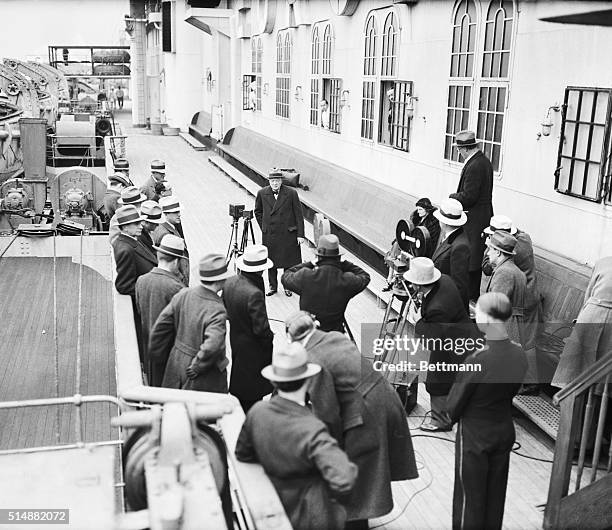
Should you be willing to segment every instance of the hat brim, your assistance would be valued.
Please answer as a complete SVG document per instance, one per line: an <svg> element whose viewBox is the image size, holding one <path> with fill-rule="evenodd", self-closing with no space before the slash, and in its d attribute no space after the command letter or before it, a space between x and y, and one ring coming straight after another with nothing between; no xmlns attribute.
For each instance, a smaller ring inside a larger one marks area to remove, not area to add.
<svg viewBox="0 0 612 530"><path fill-rule="evenodd" d="M200 281L205 282L210 282L224 280L234 276L233 272L229 270L227 270L227 271L218 275L214 276L210 276L204 277L200 275L199 274Z"/></svg>
<svg viewBox="0 0 612 530"><path fill-rule="evenodd" d="M479 143L476 139L473 143L467 143L457 144L456 142L452 143L452 146L455 147L478 147Z"/></svg>
<svg viewBox="0 0 612 530"><path fill-rule="evenodd" d="M467 221L467 215L463 211L459 219L452 219L445 216L441 214L439 209L436 209L433 214L435 218L447 225L452 226L461 226L465 225Z"/></svg>
<svg viewBox="0 0 612 530"><path fill-rule="evenodd" d="M323 254L318 251L318 249L316 249L313 253L319 257L339 257L344 254L344 253L340 251L339 250L337 254Z"/></svg>
<svg viewBox="0 0 612 530"><path fill-rule="evenodd" d="M261 370L261 373L263 377L271 381L278 382L287 382L296 381L312 377L318 374L321 370L321 366L316 364L311 363L307 363L306 370L301 374L293 376L281 376L274 373L272 365L268 365Z"/></svg>
<svg viewBox="0 0 612 530"><path fill-rule="evenodd" d="M236 259L236 267L240 270L246 272L258 272L270 269L274 266L273 262L268 258L265 264L257 265L256 266L252 265L245 265L244 262L243 256L241 256Z"/></svg>
<svg viewBox="0 0 612 530"><path fill-rule="evenodd" d="M131 201L125 204L122 198L120 198L117 200L118 204L126 205L135 204L139 204L147 200L148 200L146 196L147 195L141 194L139 199L135 201Z"/></svg>
<svg viewBox="0 0 612 530"><path fill-rule="evenodd" d="M516 253L513 249L513 251L509 251L502 248L496 245L490 241L489 241L485 244L489 247L499 251L507 255L516 255Z"/></svg>
<svg viewBox="0 0 612 530"><path fill-rule="evenodd" d="M150 219L146 217L146 214L142 215L141 213L141 215L143 218L143 220L154 224L163 224L165 221L163 214L161 218L157 219Z"/></svg>
<svg viewBox="0 0 612 530"><path fill-rule="evenodd" d="M283 178L283 176L281 175L277 175L269 176L269 174L266 178L268 179L266 180L277 179L282 180Z"/></svg>
<svg viewBox="0 0 612 530"><path fill-rule="evenodd" d="M128 222L117 222L117 226L125 226L131 224L139 223L145 220L141 215L139 218L127 221Z"/></svg>
<svg viewBox="0 0 612 530"><path fill-rule="evenodd" d="M440 279L441 275L440 270L434 267L434 271L433 278L426 282L420 281L415 277L414 279L411 269L404 273L403 278L410 283L417 285L428 285L436 282Z"/></svg>
<svg viewBox="0 0 612 530"><path fill-rule="evenodd" d="M157 173L161 173L166 174L166 169L155 168L151 168L150 170L153 174L153 172Z"/></svg>
<svg viewBox="0 0 612 530"><path fill-rule="evenodd" d="M179 213L181 210L181 208L179 207L170 209L166 210L163 210L163 212L164 214L169 213Z"/></svg>
<svg viewBox="0 0 612 530"><path fill-rule="evenodd" d="M490 225L483 230L483 232L489 235L492 235L494 232L494 230L491 230ZM509 232L511 235L515 235L517 231L517 228L513 225Z"/></svg>
<svg viewBox="0 0 612 530"><path fill-rule="evenodd" d="M165 249L163 249L157 246L153 245L153 249L157 250L156 251L169 256L176 257L176 258L189 259L183 254L181 254L173 253Z"/></svg>

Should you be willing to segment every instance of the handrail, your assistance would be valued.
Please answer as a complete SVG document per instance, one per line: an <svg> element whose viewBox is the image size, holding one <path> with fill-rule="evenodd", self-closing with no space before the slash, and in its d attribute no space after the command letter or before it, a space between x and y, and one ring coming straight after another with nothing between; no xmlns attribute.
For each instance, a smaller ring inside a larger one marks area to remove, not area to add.
<svg viewBox="0 0 612 530"><path fill-rule="evenodd" d="M553 396L553 404L558 405L569 396L581 393L585 391L594 383L612 371L612 353L606 355L597 361L591 366L585 370L573 381Z"/></svg>

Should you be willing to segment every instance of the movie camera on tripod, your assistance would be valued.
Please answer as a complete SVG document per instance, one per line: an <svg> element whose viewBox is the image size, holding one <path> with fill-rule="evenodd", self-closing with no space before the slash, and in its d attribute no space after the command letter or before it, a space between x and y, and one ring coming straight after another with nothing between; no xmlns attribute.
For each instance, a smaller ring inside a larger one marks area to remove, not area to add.
<svg viewBox="0 0 612 530"><path fill-rule="evenodd" d="M253 214L253 210L246 210L244 204L229 204L229 214L232 219L232 226L226 259L228 261L244 254L245 247L249 244L249 240L255 245L255 239L252 224ZM239 236L241 219L243 220L242 235ZM240 244L238 240L240 236Z"/></svg>
<svg viewBox="0 0 612 530"><path fill-rule="evenodd" d="M391 273L391 297L387 304L385 313L379 334L379 339L396 338L401 336L405 333L407 318L411 304L418 310L421 306L421 302L413 288L404 278L404 273L410 269L410 263L413 258L424 256L430 240L429 230L422 226L414 226L404 220L400 220L396 227L396 235L395 244L387 260ZM417 374L390 372L391 376L389 380L396 389L403 403L405 409L408 414L416 404L418 381ZM395 363L399 361L399 353L396 348L384 352L378 360L384 362ZM399 302L399 309L395 316L393 306Z"/></svg>

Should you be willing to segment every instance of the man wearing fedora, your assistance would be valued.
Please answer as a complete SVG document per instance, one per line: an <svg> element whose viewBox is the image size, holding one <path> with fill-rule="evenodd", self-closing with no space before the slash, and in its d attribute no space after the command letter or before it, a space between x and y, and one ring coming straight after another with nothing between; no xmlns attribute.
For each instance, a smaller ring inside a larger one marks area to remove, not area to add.
<svg viewBox="0 0 612 530"><path fill-rule="evenodd" d="M153 244L159 245L163 237L167 234L171 234L184 239L183 231L181 221L181 209L180 204L176 196L168 196L160 198L159 202L165 220L157 226L152 234ZM182 261L180 265L180 271L182 279L185 285L189 285L190 274L189 253L186 246L185 253L187 259Z"/></svg>
<svg viewBox="0 0 612 530"><path fill-rule="evenodd" d="M262 242L268 249L269 257L275 265L268 270L269 288L268 296L276 294L278 287L278 268L286 269L302 262L300 245L304 242L304 221L301 203L296 190L282 184L282 172L273 169L268 175L269 185L260 189L257 194L255 202L254 215L262 231ZM291 297L291 292L286 287L285 294Z"/></svg>
<svg viewBox="0 0 612 530"><path fill-rule="evenodd" d="M528 361L528 368L525 378L524 386L519 393L535 393L539 388L539 378L538 374L536 344L539 336L542 314L542 305L537 280L533 247L531 238L528 233L516 227L509 217L502 215L495 215L491 219L488 227L483 230L488 238L497 230L512 234L516 239L514 263L526 276L526 282L525 304L523 322L523 345ZM493 268L489 262L488 253L484 254L482 268L484 276L490 276L493 272Z"/></svg>
<svg viewBox="0 0 612 530"><path fill-rule="evenodd" d="M357 469L327 430L325 424L315 416L307 406L306 395L310 379L320 372L320 366L309 362L306 350L299 343L291 343L275 349L272 358L272 364L262 369L262 375L275 386L277 393L270 400L256 403L247 415L238 439L235 452L237 459L243 462L259 462L271 479L294 529L299 530L324 529L342 529L346 518L345 510L339 501L349 494L356 480Z"/></svg>
<svg viewBox="0 0 612 530"><path fill-rule="evenodd" d="M161 364L167 361L161 387L222 393L228 392L226 367L229 363L226 357L225 345L227 313L218 292L222 290L225 282L232 274L228 269L224 256L217 254L208 254L199 261L200 285L195 286L179 291L158 317L152 329L149 344L149 354L152 361Z"/></svg>
<svg viewBox="0 0 612 530"><path fill-rule="evenodd" d="M140 191L150 200L159 201L161 197L161 192L163 191L166 174L166 169L165 162L161 160L153 160L151 163L151 174L142 186Z"/></svg>
<svg viewBox="0 0 612 530"><path fill-rule="evenodd" d="M135 207L140 212L141 205L147 199L144 195L140 193L139 189L134 186L129 186L121 190L121 195L117 201L118 207L130 205ZM120 232L117 223L116 214L111 219L109 225L109 241L112 245Z"/></svg>
<svg viewBox="0 0 612 530"><path fill-rule="evenodd" d="M270 328L266 308L263 272L274 266L268 256L267 248L263 245L252 245L246 247L243 255L237 258L236 266L240 273L226 281L222 294L230 325L230 341L232 352L232 365L229 389L230 393L238 398L245 412L264 396L272 392L272 386L261 374L261 370L271 362L274 336Z"/></svg>
<svg viewBox="0 0 612 530"><path fill-rule="evenodd" d="M446 199L441 202L440 207L433 215L440 221L441 230L438 244L431 257L437 269L443 274L450 276L456 284L466 308L469 309L469 294L470 278L469 274L470 256L470 244L463 227L466 223L467 219L460 202L455 199Z"/></svg>
<svg viewBox="0 0 612 530"><path fill-rule="evenodd" d="M496 231L488 238L486 243L488 248L487 253L493 271L487 283L485 292L497 292L505 294L512 304L512 315L508 321L508 334L511 340L522 346L523 342L523 320L525 308L525 298L527 282L525 274L517 267L514 261L515 249L517 242L516 238L506 231Z"/></svg>
<svg viewBox="0 0 612 530"><path fill-rule="evenodd" d="M404 275L404 279L413 285L422 301L420 310L411 305L408 320L415 323L415 334L431 340L428 342L435 345L430 349L429 364L443 363L453 364L462 362L464 357L440 346L436 347L435 339L460 339L475 338L477 334L469 316L455 282L449 277L438 270L431 259L419 256L411 261L410 268ZM446 398L455 378L455 371L428 371L425 385L431 401L431 420L422 424L421 429L429 431L448 431L452 428L446 413Z"/></svg>
<svg viewBox="0 0 612 530"><path fill-rule="evenodd" d="M477 325L485 335L486 345L466 358L465 365L473 365L475 369L459 373L450 391L447 402L448 413L452 423L458 422L456 437L454 490L453 495L452 525L453 529L501 529L502 527L511 449L515 440L515 431L512 415L512 402L524 377L527 366L525 354L519 346L509 340L505 325L512 313L512 307L508 298L502 293L486 293L479 298L475 309Z"/></svg>
<svg viewBox="0 0 612 530"><path fill-rule="evenodd" d="M149 386L161 386L163 376L165 368L165 362L152 363L148 352L150 331L164 308L168 305L175 294L185 287L179 276L179 263L181 259L185 259L184 250L184 243L182 239L176 236L168 234L162 240L159 246L153 247L157 254L158 265L146 274L138 278L136 285L136 303L142 324L143 352L144 367Z"/></svg>
<svg viewBox="0 0 612 530"><path fill-rule="evenodd" d="M107 223L113 217L118 206L118 199L120 198L122 190L131 185L129 179L120 173L114 173L108 177L109 185L108 189L107 189L103 198L103 202L107 217Z"/></svg>
<svg viewBox="0 0 612 530"><path fill-rule="evenodd" d="M493 214L492 198L493 182L493 169L490 161L479 148L474 131L461 131L456 134L455 145L464 162L456 194L455 192L448 197L459 200L467 214L467 221L465 225L465 230L470 243L470 286L469 293L470 299L476 300L480 293L481 265L485 247L481 234Z"/></svg>
<svg viewBox="0 0 612 530"><path fill-rule="evenodd" d="M144 220L143 225L143 229L139 241L146 247L153 252L155 252L153 240L151 235L158 226L164 222L164 219L161 208L157 202L151 200L147 200L142 203L140 211Z"/></svg>
<svg viewBox="0 0 612 530"><path fill-rule="evenodd" d="M114 162L113 168L116 173L120 173L126 176L129 181L129 186L133 186L133 182L131 180L129 175L130 173L130 165L128 159L124 158L117 158Z"/></svg>
<svg viewBox="0 0 612 530"><path fill-rule="evenodd" d="M359 267L346 260L342 261L339 246L339 240L337 236L332 234L320 236L316 251L316 263L306 262L287 269L284 273L281 280L284 286L300 296L299 309L315 314L320 324L320 330L345 332L345 318L344 314L348 303L352 298L364 290L370 281L370 275Z"/></svg>

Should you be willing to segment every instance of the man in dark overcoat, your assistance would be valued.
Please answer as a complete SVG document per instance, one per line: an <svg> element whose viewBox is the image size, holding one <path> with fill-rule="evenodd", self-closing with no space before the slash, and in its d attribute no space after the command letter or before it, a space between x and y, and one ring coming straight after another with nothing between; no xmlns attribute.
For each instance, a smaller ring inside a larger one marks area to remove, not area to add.
<svg viewBox="0 0 612 530"><path fill-rule="evenodd" d="M470 339L476 338L477 332L471 321L454 281L448 276L440 273L429 258L420 257L412 259L409 270L404 275L404 279L412 284L422 299L420 310L416 310L412 304L408 317L410 321L415 323L415 334L428 339L429 364L444 363L451 365L461 363L469 351L468 347L463 351L457 351L436 343L435 339L445 340ZM434 370L427 373L425 388L430 395L431 407L431 420L422 424L420 429L434 432L452 430L446 414L446 399L455 377L455 371Z"/></svg>
<svg viewBox="0 0 612 530"><path fill-rule="evenodd" d="M210 254L203 257L199 264L200 285L184 289L177 293L155 322L150 338L149 353L152 361L162 363L167 359L166 368L162 382L162 387L223 393L227 392L227 361L225 346L227 315L221 298L217 293L221 290L226 279L232 275L228 270L225 258L218 254Z"/></svg>
<svg viewBox="0 0 612 530"><path fill-rule="evenodd" d="M180 237L184 239L183 231L181 221L181 209L180 204L176 196L161 197L159 201L165 221L158 225L151 235L154 244L158 246L165 235L170 234ZM185 285L189 285L190 275L189 252L186 245L185 254L187 259L181 260L180 267L181 278Z"/></svg>
<svg viewBox="0 0 612 530"><path fill-rule="evenodd" d="M223 290L223 299L230 324L230 341L232 352L232 365L229 389L230 393L238 398L245 412L264 396L272 392L272 384L261 375L261 370L271 363L274 335L270 328L265 302L263 272L274 265L268 258L267 248L261 245L251 245L246 248L244 254L236 259L236 265L240 273L226 281Z"/></svg>
<svg viewBox="0 0 612 530"><path fill-rule="evenodd" d="M121 195L121 191L129 186L131 181L121 173L110 174L108 178L109 183L109 187L106 191L103 200L104 207L109 221L114 215L119 206L117 202Z"/></svg>
<svg viewBox="0 0 612 530"><path fill-rule="evenodd" d="M142 204L140 208L141 215L144 219L142 232L138 240L146 247L153 252L155 252L152 234L158 226L164 222L162 210L157 202L151 200L145 200Z"/></svg>
<svg viewBox="0 0 612 530"><path fill-rule="evenodd" d="M488 293L481 296L476 306L476 323L485 334L486 344L482 349L469 356L465 361L466 367L474 366L475 370L467 370L459 373L450 391L447 402L448 413L452 423L458 422L455 455L455 477L453 498L452 525L453 529L502 529L510 456L515 439L515 430L512 417L512 401L520 386L527 368L527 359L520 346L509 340L504 324L512 315L512 306L507 297L500 293Z"/></svg>
<svg viewBox="0 0 612 530"><path fill-rule="evenodd" d="M324 422L332 434L359 468L358 478L347 506L348 528L367 528L366 519L382 516L393 509L391 482L412 479L418 476L411 439L404 409L397 394L387 380L374 370L370 361L362 357L355 344L344 335L334 331L324 332L317 329L313 316L303 310L288 317L285 323L289 340L301 343L308 350L309 360L321 365L321 371L313 380L308 390L315 415Z"/></svg>
<svg viewBox="0 0 612 530"><path fill-rule="evenodd" d="M300 344L292 343L275 349L271 365L264 368L262 374L273 383L278 393L270 400L256 403L248 413L237 441L235 453L239 461L260 463L272 481L294 530L330 529L339 530L344 528L346 512L341 503L353 487L357 474L357 469L327 430L324 423L308 409L306 393L309 381L320 369L318 365L308 362L308 354Z"/></svg>
<svg viewBox="0 0 612 530"><path fill-rule="evenodd" d="M324 331L335 331L344 332L345 312L348 302L355 296L364 290L370 281L370 275L358 266L348 261L340 261L339 239L334 235L325 235L320 237L315 253L317 257L316 263L308 262L292 267L284 272L281 280L284 287L300 295L300 309L315 314L320 324L320 329Z"/></svg>
<svg viewBox="0 0 612 530"><path fill-rule="evenodd" d="M136 303L141 320L144 351L143 356L145 371L149 386L161 386L166 362L152 363L148 351L150 333L158 317L171 300L175 294L185 287L179 276L179 260L184 258L184 241L176 236L168 234L162 240L159 246L153 247L157 254L158 266L139 278L136 283Z"/></svg>
<svg viewBox="0 0 612 530"><path fill-rule="evenodd" d="M493 169L490 161L478 147L474 131L462 131L456 134L455 144L459 153L465 161L456 193L452 194L448 197L459 200L467 214L467 221L465 228L470 244L470 299L476 300L480 293L481 267L482 259L485 248L484 241L481 236L483 229L488 225L493 212L492 200L493 180Z"/></svg>
<svg viewBox="0 0 612 530"><path fill-rule="evenodd" d="M163 186L163 182L165 181L166 171L165 162L161 160L153 160L151 163L151 174L140 189L143 194L150 200L159 201L161 197L159 191Z"/></svg>
<svg viewBox="0 0 612 530"><path fill-rule="evenodd" d="M466 214L462 210L462 205L456 199L445 199L441 204L439 209L434 212L434 216L440 221L441 229L438 245L431 258L436 268L443 274L450 276L456 284L465 306L469 311L469 294L470 278L469 274L470 250L469 240L463 228L467 220Z"/></svg>
<svg viewBox="0 0 612 530"><path fill-rule="evenodd" d="M268 249L268 254L274 265L268 271L269 287L268 296L275 294L278 289L278 268L287 269L302 262L300 245L304 242L304 222L302 208L298 194L294 189L282 184L282 173L274 170L269 173L269 185L258 191L255 202L254 215L262 231L262 242ZM286 296L291 296L291 291L285 290Z"/></svg>

